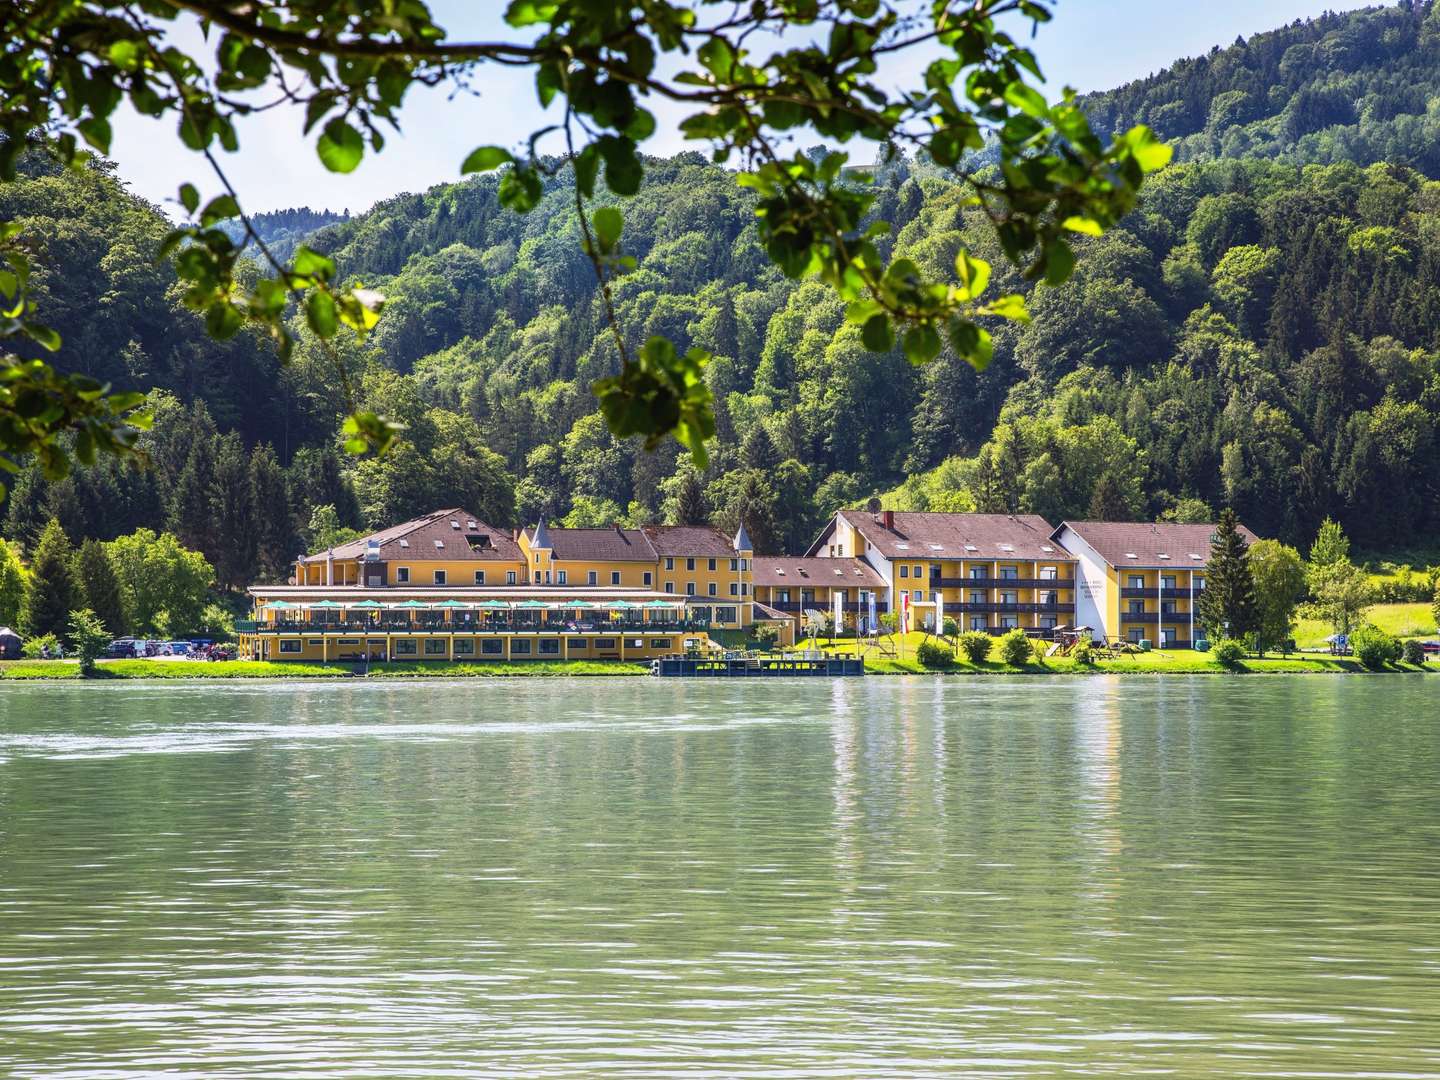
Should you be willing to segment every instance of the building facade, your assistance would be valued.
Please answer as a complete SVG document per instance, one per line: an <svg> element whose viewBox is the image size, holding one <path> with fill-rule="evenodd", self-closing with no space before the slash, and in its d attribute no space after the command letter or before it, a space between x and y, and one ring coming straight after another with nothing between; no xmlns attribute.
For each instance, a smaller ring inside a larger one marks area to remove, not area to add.
<svg viewBox="0 0 1440 1080"><path fill-rule="evenodd" d="M753 562L753 582L756 599L795 625L794 630L803 628L807 612L815 611L828 616L833 614L837 596L842 604L845 627L854 629L860 617L868 613L870 595L875 595L877 612L888 610L888 589L879 574L862 559L774 556L757 556Z"/></svg>
<svg viewBox="0 0 1440 1080"><path fill-rule="evenodd" d="M944 617L954 618L960 630L1001 634L1017 627L1040 636L1072 623L1075 615L1076 559L1052 538L1053 527L1037 515L1011 515L839 510L806 554L816 558L861 560L876 572L891 612L909 606L912 629L942 627Z"/></svg>
<svg viewBox="0 0 1440 1080"><path fill-rule="evenodd" d="M1157 648L1190 648L1202 635L1196 620L1196 603L1205 586L1205 572L1215 526L1210 524L1066 522L1054 531L1054 541L1075 555L1078 572L1077 625L1092 628L1092 637L1134 643L1149 641ZM1242 526L1240 531L1247 544L1255 541L1255 535Z"/></svg>
<svg viewBox="0 0 1440 1080"><path fill-rule="evenodd" d="M691 527L593 530L547 529L543 522L517 535L491 527L460 508L437 511L296 561L294 577L285 585L251 587L253 618L237 624L242 657L331 661L585 659L642 659L709 645L714 631L743 629L752 620L751 551L744 530L732 541L714 529Z"/></svg>

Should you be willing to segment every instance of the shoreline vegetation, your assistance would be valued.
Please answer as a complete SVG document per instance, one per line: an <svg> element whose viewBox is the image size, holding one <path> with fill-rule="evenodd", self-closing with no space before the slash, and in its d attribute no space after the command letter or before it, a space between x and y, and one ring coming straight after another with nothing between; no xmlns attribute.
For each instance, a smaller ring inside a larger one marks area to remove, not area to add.
<svg viewBox="0 0 1440 1080"><path fill-rule="evenodd" d="M1440 664L1395 662L1376 672L1366 668L1356 657L1311 653L1244 657L1236 667L1225 667L1209 653L1180 650L1143 652L1082 665L1067 657L1036 659L1021 667L994 660L972 663L960 651L952 665L942 668L925 668L916 656L919 644L936 638L917 632L906 635L903 645L893 637L884 639L887 651L865 650L866 674L876 676L899 675L1021 675L1025 676L1092 675L1397 674L1440 673ZM649 674L648 663L581 660L505 662L406 661L371 665L368 674L350 662L193 661L158 659L101 660L89 681L274 679L283 680L342 678L385 679L551 677L635 677ZM78 660L21 660L0 662L0 681L81 679ZM819 640L813 647L830 652L852 654L857 651L854 639Z"/></svg>

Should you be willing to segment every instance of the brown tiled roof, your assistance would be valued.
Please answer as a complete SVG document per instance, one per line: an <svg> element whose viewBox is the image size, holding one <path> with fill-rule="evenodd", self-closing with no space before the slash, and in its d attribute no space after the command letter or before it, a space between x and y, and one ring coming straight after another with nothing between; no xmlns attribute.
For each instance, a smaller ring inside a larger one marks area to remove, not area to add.
<svg viewBox="0 0 1440 1080"><path fill-rule="evenodd" d="M561 561L655 562L657 555L642 529L604 528L546 528L553 558Z"/></svg>
<svg viewBox="0 0 1440 1080"><path fill-rule="evenodd" d="M756 556L752 562L752 585L768 587L800 587L823 586L879 588L885 584L876 571L862 560L854 558Z"/></svg>
<svg viewBox="0 0 1440 1080"><path fill-rule="evenodd" d="M1070 560L1071 556L1052 540L1053 526L1037 515L971 514L897 511L893 513L893 529L886 529L883 516L865 511L843 510L839 514L862 534L868 544L890 559L1063 560Z"/></svg>
<svg viewBox="0 0 1440 1080"><path fill-rule="evenodd" d="M339 560L363 558L371 542L378 542L381 560L507 561L512 562L524 561L519 546L509 532L491 527L461 508L451 508L437 511L336 546L330 552L322 551L306 556L303 561L309 563L324 562L328 556Z"/></svg>
<svg viewBox="0 0 1440 1080"><path fill-rule="evenodd" d="M661 556L704 557L734 557L736 553L732 541L718 529L708 526L645 526L644 531L656 553Z"/></svg>
<svg viewBox="0 0 1440 1080"><path fill-rule="evenodd" d="M1065 522L1056 532L1057 537L1069 528L1110 564L1117 567L1200 567L1208 561L1212 535L1217 527L1211 524L1083 522ZM1259 538L1242 524L1239 531L1248 545Z"/></svg>
<svg viewBox="0 0 1440 1080"><path fill-rule="evenodd" d="M794 617L759 601L752 601L753 619L764 621L784 621Z"/></svg>

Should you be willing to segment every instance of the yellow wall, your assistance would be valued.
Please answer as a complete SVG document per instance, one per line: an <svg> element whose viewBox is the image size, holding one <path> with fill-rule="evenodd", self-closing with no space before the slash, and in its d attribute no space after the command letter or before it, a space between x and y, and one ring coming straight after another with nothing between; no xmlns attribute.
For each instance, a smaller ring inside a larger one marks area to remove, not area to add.
<svg viewBox="0 0 1440 1080"><path fill-rule="evenodd" d="M387 585L434 587L434 572L440 570L446 573L445 587L464 586L475 587L475 571L482 570L486 573L485 587L507 584L506 571L516 572L516 585L525 583L524 565L519 561L493 560L452 560L404 557L387 561ZM297 584L324 586L327 566L323 562L297 565ZM358 583L358 560L335 560L333 571L333 585L354 585ZM409 569L409 582L397 582L397 570L401 566Z"/></svg>
<svg viewBox="0 0 1440 1080"><path fill-rule="evenodd" d="M1121 566L1112 568L1110 579L1110 595L1114 621L1107 629L1107 634L1124 639L1130 638L1134 630L1158 646L1163 640L1163 629L1174 629L1174 640L1184 643L1192 640L1191 625L1192 605L1189 593L1193 579L1199 582L1205 573L1187 568L1144 569ZM1126 618L1135 604L1138 610L1148 615L1163 614L1159 620L1144 622ZM1173 579L1173 584L1165 587L1178 590L1179 595L1161 597L1157 592L1163 579ZM1142 597L1124 596L1124 589L1143 588L1147 594ZM1197 624L1193 629L1197 638L1201 632ZM1197 587L1195 599L1198 603L1199 591ZM1172 609L1166 613L1162 606Z"/></svg>
<svg viewBox="0 0 1440 1080"><path fill-rule="evenodd" d="M894 599L890 608L898 609L901 590L921 592L920 601L931 602L935 592L940 591L949 618L954 618L962 631L971 630L972 620L984 618L987 628L1001 627L1004 619L1012 619L1020 628L1037 629L1051 618L1057 626L1074 622L1074 611L974 612L949 610L951 604L972 603L971 593L982 593L979 602L983 604L1013 603L1017 605L1042 605L1044 595L1053 592L1056 605L1075 605L1074 585L1077 569L1075 562L1060 558L1036 560L1002 559L947 560L916 557L892 559ZM1057 585L1010 585L999 578L1012 571L1019 582L1040 579L1047 570L1054 570L1057 580ZM936 589L931 583L931 569L939 567L941 578L952 582L958 579L962 584L948 584ZM972 585L972 570L981 572L986 580ZM1070 581L1069 587L1061 587L1059 580ZM914 576L918 566L920 573L918 579ZM907 574L901 577L902 566Z"/></svg>
<svg viewBox="0 0 1440 1080"><path fill-rule="evenodd" d="M643 659L683 652L687 640L704 642L708 636L702 632L611 635L577 635L538 632L484 635L404 633L357 635L353 633L307 634L240 634L241 658L252 659L311 661L352 661L365 659L368 650L371 659L453 661L502 661L576 659ZM499 652L486 652L486 642L499 642Z"/></svg>

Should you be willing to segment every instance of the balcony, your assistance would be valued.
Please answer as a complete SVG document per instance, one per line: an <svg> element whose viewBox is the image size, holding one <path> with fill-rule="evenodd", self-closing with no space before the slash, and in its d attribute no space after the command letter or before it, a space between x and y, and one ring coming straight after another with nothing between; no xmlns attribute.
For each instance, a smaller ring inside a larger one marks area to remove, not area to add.
<svg viewBox="0 0 1440 1080"><path fill-rule="evenodd" d="M1191 620L1191 612L1187 611L1145 612L1138 613L1126 611L1122 611L1119 617L1121 623L1140 624L1157 624L1161 622L1168 624L1188 624Z"/></svg>
<svg viewBox="0 0 1440 1080"><path fill-rule="evenodd" d="M759 600L759 602L785 613L802 614L808 610L818 610L828 614L833 611L834 602L821 600L803 601L773 601ZM843 604L844 613L857 614L868 611L868 604L863 605L857 602L850 601Z"/></svg>
<svg viewBox="0 0 1440 1080"><path fill-rule="evenodd" d="M236 632L269 635L316 635L337 634L357 636L409 633L475 635L514 633L585 634L677 633L708 630L713 627L724 628L722 624L692 619L678 621L509 621L495 620L482 623L412 622L393 620L377 622L352 622L330 621L317 623L293 621L271 622L236 621Z"/></svg>
<svg viewBox="0 0 1440 1080"><path fill-rule="evenodd" d="M1191 595L1189 588L1172 588L1158 589L1154 587L1139 588L1125 587L1120 590L1121 597L1125 599L1148 599L1155 598L1158 592L1162 599L1188 599ZM1195 591L1197 598L1204 590L1198 587Z"/></svg>
<svg viewBox="0 0 1440 1080"><path fill-rule="evenodd" d="M931 588L1036 589L1074 590L1075 586L1075 579L1011 578L954 578L931 575L929 582Z"/></svg>
<svg viewBox="0 0 1440 1080"><path fill-rule="evenodd" d="M1066 615L1075 613L1075 605L1071 603L1039 604L1029 603L962 603L946 603L943 608L947 614L986 614L990 613L1005 614L1041 614Z"/></svg>

